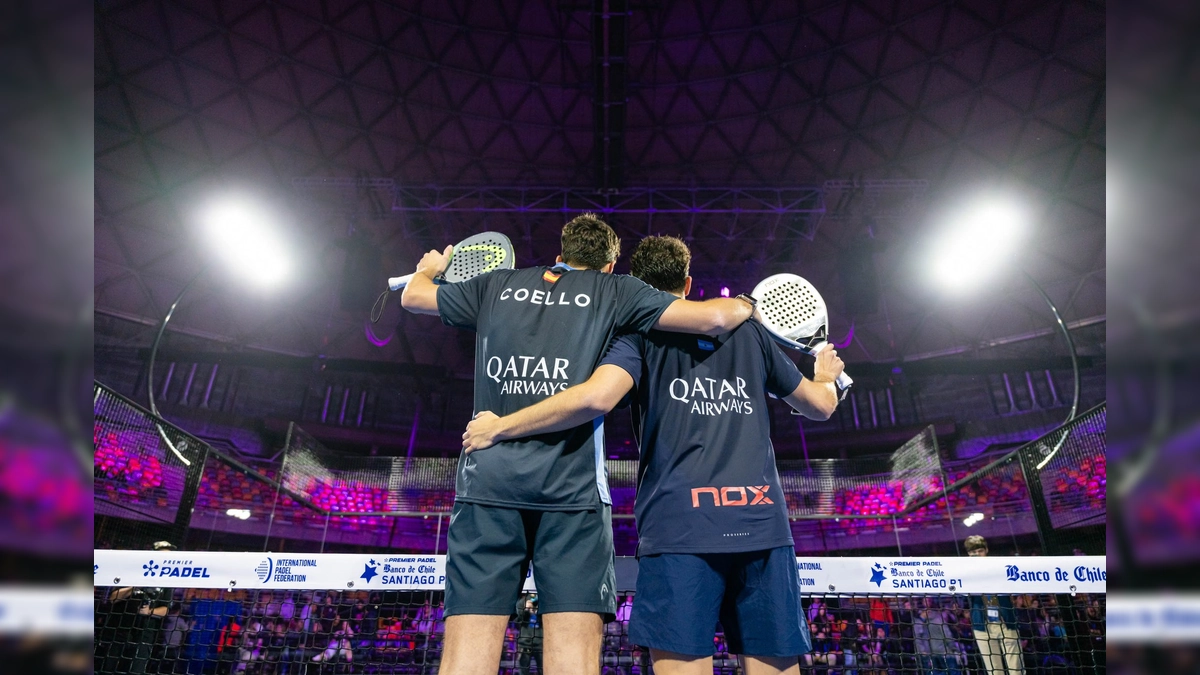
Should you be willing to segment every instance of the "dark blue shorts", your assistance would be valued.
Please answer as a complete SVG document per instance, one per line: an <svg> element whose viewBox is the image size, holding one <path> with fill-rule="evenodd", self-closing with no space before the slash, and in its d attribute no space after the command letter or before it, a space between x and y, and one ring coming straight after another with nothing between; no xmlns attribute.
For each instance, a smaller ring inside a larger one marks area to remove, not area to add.
<svg viewBox="0 0 1200 675"><path fill-rule="evenodd" d="M752 552L706 554L659 554L640 557L636 593L629 625L629 636L632 643L679 654L704 656L713 654L717 621L722 625L730 653L766 657L791 657L807 653L811 648L811 640L801 605L799 581L794 550L791 546Z"/></svg>

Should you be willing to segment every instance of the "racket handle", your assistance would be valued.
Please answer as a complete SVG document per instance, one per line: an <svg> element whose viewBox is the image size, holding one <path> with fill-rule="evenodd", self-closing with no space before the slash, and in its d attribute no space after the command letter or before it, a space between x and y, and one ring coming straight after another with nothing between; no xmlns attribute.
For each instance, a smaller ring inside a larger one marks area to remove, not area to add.
<svg viewBox="0 0 1200 675"><path fill-rule="evenodd" d="M396 291L403 289L411 280L415 274L409 274L401 276L389 278L388 283L389 290Z"/></svg>
<svg viewBox="0 0 1200 675"><path fill-rule="evenodd" d="M848 374L843 371L837 378L835 383L839 390L843 392L850 388L853 384L853 380Z"/></svg>
<svg viewBox="0 0 1200 675"><path fill-rule="evenodd" d="M847 390L853 385L853 380L844 370L836 379L835 384L838 390L844 395ZM814 357L831 344L827 342L821 342L814 347L811 352Z"/></svg>

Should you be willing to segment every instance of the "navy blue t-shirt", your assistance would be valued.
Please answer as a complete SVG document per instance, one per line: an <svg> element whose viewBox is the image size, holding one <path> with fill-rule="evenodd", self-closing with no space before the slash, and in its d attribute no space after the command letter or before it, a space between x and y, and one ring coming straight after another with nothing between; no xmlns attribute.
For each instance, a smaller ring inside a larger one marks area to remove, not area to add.
<svg viewBox="0 0 1200 675"><path fill-rule="evenodd" d="M520 410L589 378L616 331L648 332L676 297L653 288L634 277L560 267L494 271L463 282L438 287L439 314L446 325L477 330L474 399L475 412L487 410L501 416ZM604 463L603 417L593 422L563 431L503 442L491 448L460 456L456 480L456 500L470 503L549 510L577 510L597 507L601 503L611 503Z"/></svg>
<svg viewBox="0 0 1200 675"><path fill-rule="evenodd" d="M754 320L719 338L653 331L646 335L625 335L617 339L601 363L619 366L633 377L636 387L633 412L641 453L635 510L639 537L638 554L743 552L793 545L771 439L766 393L781 397L790 395L803 379L794 363L778 350L765 329Z"/></svg>

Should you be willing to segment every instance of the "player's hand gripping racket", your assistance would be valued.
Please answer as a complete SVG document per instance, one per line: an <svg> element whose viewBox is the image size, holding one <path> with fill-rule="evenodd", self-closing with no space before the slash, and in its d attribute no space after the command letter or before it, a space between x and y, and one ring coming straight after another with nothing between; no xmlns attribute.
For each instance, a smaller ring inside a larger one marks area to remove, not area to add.
<svg viewBox="0 0 1200 675"><path fill-rule="evenodd" d="M484 232L464 239L454 246L448 266L434 281L438 283L457 283L494 270L515 268L515 255L511 242L507 236L498 232ZM388 279L389 290L395 291L403 289L413 277L414 273Z"/></svg>
<svg viewBox="0 0 1200 675"><path fill-rule="evenodd" d="M828 346L828 314L824 300L810 282L796 275L784 273L771 276L761 281L751 292L756 301L762 324L778 342L787 347L799 350L814 356ZM836 385L843 395L854 382L844 371L836 380Z"/></svg>

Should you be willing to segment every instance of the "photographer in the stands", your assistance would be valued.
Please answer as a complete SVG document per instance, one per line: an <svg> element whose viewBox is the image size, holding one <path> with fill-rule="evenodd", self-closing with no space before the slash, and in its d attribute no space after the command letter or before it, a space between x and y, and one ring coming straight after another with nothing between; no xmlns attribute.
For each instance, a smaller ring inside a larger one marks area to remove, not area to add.
<svg viewBox="0 0 1200 675"><path fill-rule="evenodd" d="M112 610L106 615L118 624L107 628L114 629L113 638L100 669L99 673L127 673L138 675L145 673L170 607L170 590L159 587L131 587L116 588L109 595L108 599L112 604ZM155 541L149 548L154 551L176 551L176 547L168 541Z"/></svg>

